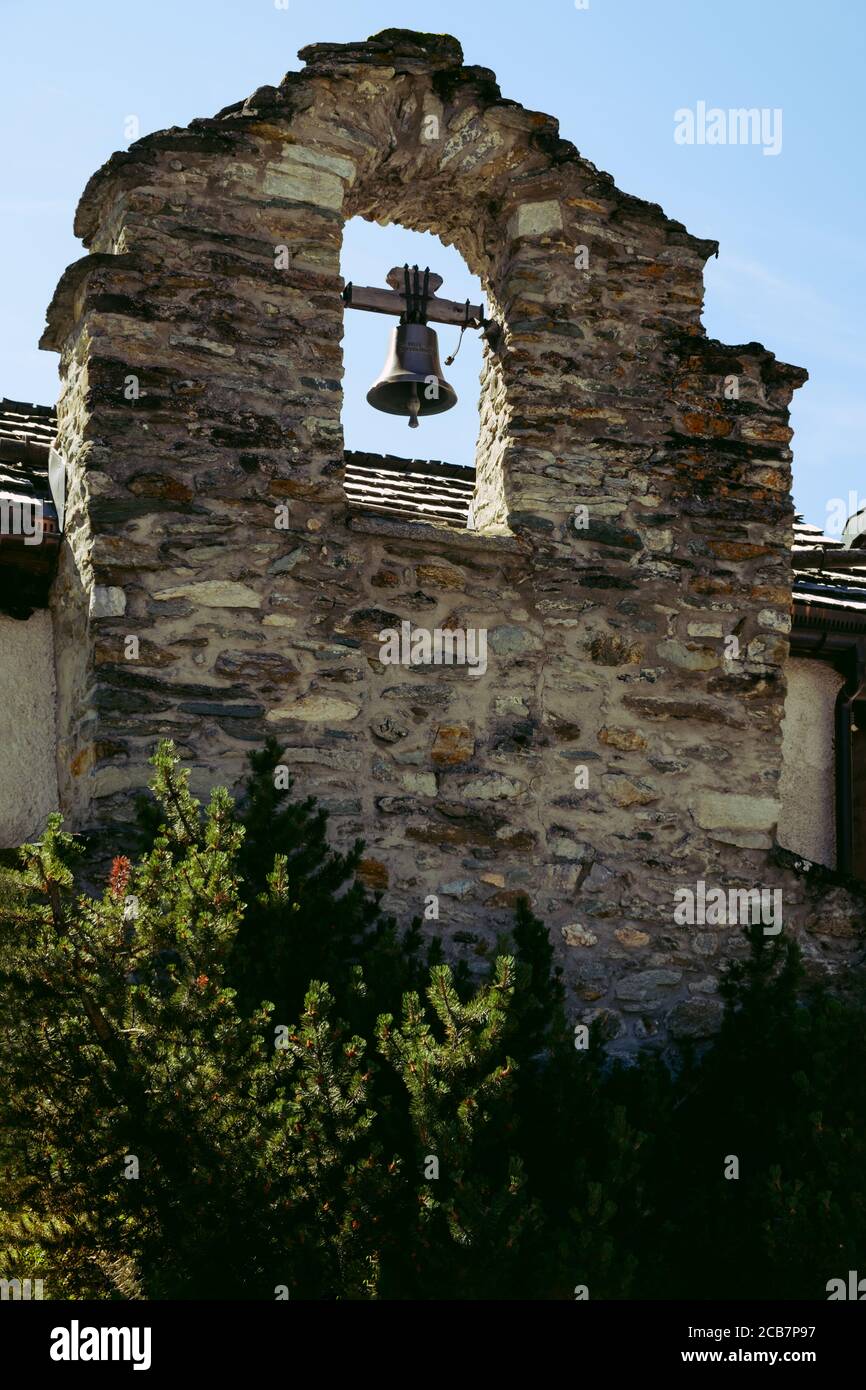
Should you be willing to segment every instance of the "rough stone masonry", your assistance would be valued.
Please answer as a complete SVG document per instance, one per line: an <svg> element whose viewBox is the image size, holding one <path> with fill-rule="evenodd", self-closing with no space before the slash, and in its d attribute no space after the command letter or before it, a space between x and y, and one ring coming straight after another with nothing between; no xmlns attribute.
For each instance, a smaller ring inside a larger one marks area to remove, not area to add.
<svg viewBox="0 0 866 1390"><path fill-rule="evenodd" d="M439 899L439 925L471 953L485 953L524 894L548 924L566 969L575 1019L601 1015L620 1048L652 1036L704 1036L718 1023L717 966L742 944L738 926L674 923L674 889L683 883L783 889L786 930L798 931L810 962L840 969L856 947L857 902L842 888L818 889L774 851L791 590L790 397L807 376L755 343L730 348L707 338L701 324L703 262L717 249L647 202L624 194L558 133L557 121L502 98L492 71L464 64L455 38L389 30L364 43L307 47L303 69L208 118L148 136L112 158L88 183L75 220L89 253L64 273L41 345L61 352L59 447L68 461L67 541L54 596L61 805L80 829L128 815L157 739L170 735L194 770L194 788L239 781L248 751L274 732L300 789L323 799L336 840L367 839L364 879L403 920ZM473 531L377 516L349 505L343 485L340 247L344 222L355 215L438 234L480 278L501 337L484 348ZM382 664L380 630L412 626L487 631L488 670Z"/></svg>

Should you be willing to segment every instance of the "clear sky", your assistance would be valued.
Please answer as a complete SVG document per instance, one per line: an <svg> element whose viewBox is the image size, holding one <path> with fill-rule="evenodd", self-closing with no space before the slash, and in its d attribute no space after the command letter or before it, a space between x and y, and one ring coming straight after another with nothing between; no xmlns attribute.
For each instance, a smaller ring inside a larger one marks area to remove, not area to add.
<svg viewBox="0 0 866 1390"><path fill-rule="evenodd" d="M864 285L866 4L858 0L594 0L583 10L571 0L442 0L420 7L389 0L13 0L0 0L0 168L0 396L50 403L57 397L57 357L37 350L46 307L63 267L84 253L72 233L73 209L89 175L116 149L126 147L126 118L137 115L142 134L213 113L299 65L296 52L310 41L353 41L394 25L448 32L462 40L467 62L494 68L505 96L559 117L562 134L625 190L656 202L698 236L718 239L721 257L708 263L705 323L710 335L735 344L758 339L782 359L808 368L811 379L794 399L795 499L808 519L823 525L835 497L866 496L864 465L866 351ZM454 369L445 369L461 396L460 407L407 436L405 426L369 410L363 396L384 359L388 319L347 314L346 436L348 445L409 453L471 462L479 349L468 333ZM459 258L428 238L353 222L346 231L343 273L358 282L380 283L391 265L418 259L446 276L442 293L458 299L475 292ZM782 150L765 156L760 145L677 144L674 113L702 102L709 107L782 109ZM443 361L456 342L456 329L439 330Z"/></svg>

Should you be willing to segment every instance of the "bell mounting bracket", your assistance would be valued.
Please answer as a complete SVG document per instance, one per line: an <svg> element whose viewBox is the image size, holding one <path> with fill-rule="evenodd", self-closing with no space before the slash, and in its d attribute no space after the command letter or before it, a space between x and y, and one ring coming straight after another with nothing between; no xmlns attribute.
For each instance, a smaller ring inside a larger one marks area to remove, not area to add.
<svg viewBox="0 0 866 1390"><path fill-rule="evenodd" d="M468 300L462 303L438 297L435 293L443 283L442 277L426 268L422 273L417 265L411 268L406 265L392 268L386 278L389 290L354 285L350 280L340 294L345 307L398 317L403 324L433 322L483 330L482 336L492 343L498 335L499 328L495 321L485 318L483 304L471 304Z"/></svg>

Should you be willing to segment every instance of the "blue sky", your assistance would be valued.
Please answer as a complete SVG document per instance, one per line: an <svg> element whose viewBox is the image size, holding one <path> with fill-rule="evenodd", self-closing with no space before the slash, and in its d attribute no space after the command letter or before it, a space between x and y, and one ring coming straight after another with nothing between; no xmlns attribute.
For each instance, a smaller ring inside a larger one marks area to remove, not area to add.
<svg viewBox="0 0 866 1390"><path fill-rule="evenodd" d="M811 380L794 398L795 500L808 519L823 525L834 498L866 493L863 463L866 432L866 311L863 263L866 6L856 0L593 0L582 10L571 0L440 0L420 10L389 0L260 0L39 0L1 0L0 119L3 176L0 185L0 396L50 403L57 395L57 356L36 349L52 288L66 265L84 252L71 233L74 208L87 178L114 150L126 146L125 120L136 114L143 133L210 114L298 66L297 49L310 42L361 39L385 27L412 25L455 34L470 62L494 68L505 96L559 117L562 133L625 190L659 203L697 235L720 241L720 258L708 263L705 323L710 335L731 343L759 340L783 359L809 368ZM459 407L407 437L404 425L370 411L363 396L384 359L388 320L347 314L346 436L349 446L408 452L460 462L472 460L479 353L468 334L455 367L446 371L462 398ZM353 222L347 230L343 274L359 282L380 283L392 264L427 260L446 277L442 293L460 299L474 290L458 257L430 239ZM678 145L674 140L674 111L701 102L710 107L781 108L783 140L778 156L765 156L758 145ZM442 357L455 346L456 331L440 330Z"/></svg>

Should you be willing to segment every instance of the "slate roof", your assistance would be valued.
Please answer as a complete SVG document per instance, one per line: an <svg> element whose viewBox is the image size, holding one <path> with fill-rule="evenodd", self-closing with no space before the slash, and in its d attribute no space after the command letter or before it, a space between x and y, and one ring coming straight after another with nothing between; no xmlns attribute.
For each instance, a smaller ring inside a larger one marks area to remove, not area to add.
<svg viewBox="0 0 866 1390"><path fill-rule="evenodd" d="M48 480L48 453L56 431L56 414L51 408L4 399L0 401L0 500L42 501L46 534L42 544L24 547L21 536L0 535L0 610L20 618L47 602L59 538ZM349 450L345 455L345 491L351 507L408 520L423 520L464 530L469 525L476 470L437 461L409 460ZM857 551L845 550L840 539L827 536L817 527L796 519L793 544L795 621L812 628L826 623L843 630L866 629L866 548L861 564L856 562Z"/></svg>
<svg viewBox="0 0 866 1390"><path fill-rule="evenodd" d="M51 408L4 399L0 400L0 613L24 620L37 608L46 607L55 569L60 538L57 514L51 495L48 479L49 449L56 433L56 415ZM36 515L41 523L43 539L37 544L22 533L22 520L29 530Z"/></svg>
<svg viewBox="0 0 866 1390"><path fill-rule="evenodd" d="M0 447L10 443L20 446L32 445L39 449L47 450L56 435L56 412L50 407L23 403L3 398L0 402Z"/></svg>
<svg viewBox="0 0 866 1390"><path fill-rule="evenodd" d="M475 470L436 461L405 460L394 457L346 451L345 492L351 505L386 515L445 524L466 530L475 484Z"/></svg>
<svg viewBox="0 0 866 1390"><path fill-rule="evenodd" d="M817 527L798 519L795 523L793 547L795 618L801 624L813 627L830 625L841 630L866 630L866 553L844 548L840 538L829 537Z"/></svg>

